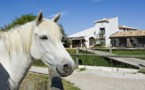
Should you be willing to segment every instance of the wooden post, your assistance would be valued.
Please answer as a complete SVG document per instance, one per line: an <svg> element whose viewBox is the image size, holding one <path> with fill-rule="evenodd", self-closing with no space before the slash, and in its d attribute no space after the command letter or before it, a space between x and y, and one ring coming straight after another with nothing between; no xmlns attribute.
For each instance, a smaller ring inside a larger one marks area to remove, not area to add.
<svg viewBox="0 0 145 90"><path fill-rule="evenodd" d="M74 46L72 44L73 42L71 38L70 42L70 46L68 47L72 48Z"/></svg>
<svg viewBox="0 0 145 90"><path fill-rule="evenodd" d="M82 48L83 47L82 40L80 40L81 44L80 48L81 47Z"/></svg>
<svg viewBox="0 0 145 90"><path fill-rule="evenodd" d="M51 90L51 84L52 72L51 68L48 68L48 86L47 90Z"/></svg>
<svg viewBox="0 0 145 90"><path fill-rule="evenodd" d="M79 61L78 56L79 52L79 48L77 46L76 51L76 69L78 69L79 65Z"/></svg>
<svg viewBox="0 0 145 90"><path fill-rule="evenodd" d="M112 53L112 49L110 44L109 49L111 55Z"/></svg>

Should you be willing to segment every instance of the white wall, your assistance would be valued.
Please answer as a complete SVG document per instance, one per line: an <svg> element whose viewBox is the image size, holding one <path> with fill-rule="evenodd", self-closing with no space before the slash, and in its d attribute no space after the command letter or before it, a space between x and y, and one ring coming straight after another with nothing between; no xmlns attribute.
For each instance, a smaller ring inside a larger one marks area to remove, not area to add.
<svg viewBox="0 0 145 90"><path fill-rule="evenodd" d="M119 26L118 21L118 17L116 17L114 18L108 19L109 23L105 22L101 23L96 23L96 25L95 26L97 31L95 32L99 33L100 28L105 28L105 37L106 41L105 44L106 42L106 47L109 47L110 45L110 37L109 39L110 35L111 35L116 32L119 31L119 27L118 29Z"/></svg>
<svg viewBox="0 0 145 90"><path fill-rule="evenodd" d="M89 48L90 47L89 44L89 37L85 37L86 42L85 43L86 47Z"/></svg>
<svg viewBox="0 0 145 90"><path fill-rule="evenodd" d="M110 35L111 35L116 32L120 30L119 29L118 17L114 18L113 18L109 20L109 22L106 32L106 46L108 47L110 44L110 37L109 39Z"/></svg>

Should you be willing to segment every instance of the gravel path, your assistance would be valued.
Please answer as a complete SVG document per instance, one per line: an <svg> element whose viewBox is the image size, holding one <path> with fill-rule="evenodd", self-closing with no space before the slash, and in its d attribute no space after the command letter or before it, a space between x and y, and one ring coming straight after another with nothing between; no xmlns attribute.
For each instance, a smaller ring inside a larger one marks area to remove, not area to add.
<svg viewBox="0 0 145 90"><path fill-rule="evenodd" d="M95 67L85 66L86 70L84 71L76 71L71 75L67 77L63 78L73 83L82 90L145 90L145 75L141 73L137 73L138 70L130 69L120 69L116 68L102 67ZM43 73L47 74L48 73L48 69L44 68L39 68L33 67L29 70L35 72ZM84 68L84 66L80 66L80 68Z"/></svg>
<svg viewBox="0 0 145 90"><path fill-rule="evenodd" d="M112 68L99 67L95 69L87 69L84 71L75 71L72 75L65 78L63 79L65 79L72 82L73 83L78 87L82 89L80 90L145 90L145 75L140 73L137 73L137 70L121 69L118 70L120 71L116 70L118 69Z"/></svg>

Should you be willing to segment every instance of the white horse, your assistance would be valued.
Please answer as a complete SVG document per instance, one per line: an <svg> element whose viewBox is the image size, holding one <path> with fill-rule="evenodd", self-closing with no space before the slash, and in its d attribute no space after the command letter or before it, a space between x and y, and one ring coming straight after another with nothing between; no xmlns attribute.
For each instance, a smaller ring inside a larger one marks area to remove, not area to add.
<svg viewBox="0 0 145 90"><path fill-rule="evenodd" d="M56 22L57 22L60 16L60 15L55 16L54 18L50 20L48 19L44 19L41 11L37 16L36 20L14 28L8 32L4 32L0 34L0 90L18 90L20 84L27 73L33 61L38 60L40 60L46 64L47 64L51 71L53 71L54 75L63 76L67 76L71 74L74 70L75 65L74 62L68 53L63 46L61 42L62 35L59 27Z"/></svg>

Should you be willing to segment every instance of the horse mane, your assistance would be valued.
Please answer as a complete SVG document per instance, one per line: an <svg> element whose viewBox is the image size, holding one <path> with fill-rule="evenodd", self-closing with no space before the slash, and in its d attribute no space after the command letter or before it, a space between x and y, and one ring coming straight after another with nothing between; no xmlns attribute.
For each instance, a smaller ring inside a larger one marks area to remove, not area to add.
<svg viewBox="0 0 145 90"><path fill-rule="evenodd" d="M33 29L32 25L33 27L32 23L34 22L29 22L31 23L27 23L23 25L17 26L13 28L8 31L3 32L1 35L2 40L4 40L5 44L6 47L8 52L9 52L9 54L13 53L13 51L17 51L15 52L19 53L19 51L23 52L21 51L26 50L27 53L30 47L30 43L25 43L28 42L30 42L31 39L30 39L32 36L32 27ZM25 38L24 36L25 34ZM22 40L23 38L23 42ZM26 40L27 38L27 41Z"/></svg>
<svg viewBox="0 0 145 90"><path fill-rule="evenodd" d="M17 26L13 28L8 31L1 31L0 34L0 41L1 39L4 40L5 44L6 47L10 55L14 52L13 51L17 52L18 53L23 53L25 51L26 53L30 53L31 43L33 30L35 27L35 21L31 21L33 22L29 22L23 25ZM61 28L59 26L54 24L54 22L52 22L52 21L48 19L44 19L40 24L41 25L37 27L40 27L43 31L44 27L47 31L49 36L50 36L50 40L51 38L53 42L58 41L56 40L61 39L62 35L60 31L61 30L56 30Z"/></svg>

